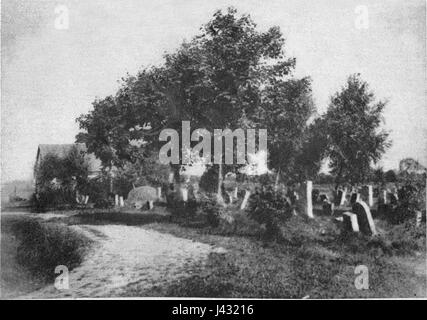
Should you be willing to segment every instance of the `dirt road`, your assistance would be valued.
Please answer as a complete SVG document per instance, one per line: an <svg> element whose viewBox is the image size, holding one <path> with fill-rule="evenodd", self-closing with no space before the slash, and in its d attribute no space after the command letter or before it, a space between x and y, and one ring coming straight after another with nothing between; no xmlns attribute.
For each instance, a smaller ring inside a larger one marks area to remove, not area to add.
<svg viewBox="0 0 427 320"><path fill-rule="evenodd" d="M69 273L69 289L59 291L52 284L42 289L22 297L27 298L66 298L89 297L109 297L120 296L128 286L137 284L139 289L150 288L156 285L162 285L174 280L188 276L197 270L211 252L222 252L223 248L215 248L209 245L138 227L122 225L78 225L71 227L85 234L97 242L83 263Z"/></svg>

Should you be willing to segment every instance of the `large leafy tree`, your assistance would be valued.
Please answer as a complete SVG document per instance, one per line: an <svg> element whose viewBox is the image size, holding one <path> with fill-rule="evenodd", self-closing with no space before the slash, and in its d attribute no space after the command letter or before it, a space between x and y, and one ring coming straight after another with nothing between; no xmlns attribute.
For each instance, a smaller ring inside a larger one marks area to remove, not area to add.
<svg viewBox="0 0 427 320"><path fill-rule="evenodd" d="M160 130L165 127L177 129L180 134L181 121L190 121L192 128L204 128L212 132L213 129L259 128L268 129L268 146L270 153L270 166L287 174L299 163L294 159L302 153L308 120L314 109L311 97L311 84L309 79L296 79L291 75L295 65L295 59L286 57L284 50L284 39L278 27L273 27L264 32L258 31L254 23L248 15L238 16L235 9L230 8L225 13L217 11L210 22L202 26L200 34L188 42L183 43L175 53L165 55L165 63L161 66L143 70L136 75L124 78L122 86L116 95L94 102L94 109L78 119L82 131L76 138L88 145L89 151L100 157L105 166L123 166L128 162L135 163L141 153L138 148L158 150L159 146L158 137ZM220 185L223 171L220 164L218 172Z"/></svg>
<svg viewBox="0 0 427 320"><path fill-rule="evenodd" d="M326 155L329 156L331 171L336 177L336 182L337 186L343 180L355 184L363 182L368 178L371 170L371 165L377 163L380 159L382 155L390 145L387 132L381 129L382 117L382 113L386 104L384 101L376 101L374 93L369 88L367 82L363 81L358 73L349 77L345 86L332 97L328 110L322 119L321 131L326 138L328 147Z"/></svg>

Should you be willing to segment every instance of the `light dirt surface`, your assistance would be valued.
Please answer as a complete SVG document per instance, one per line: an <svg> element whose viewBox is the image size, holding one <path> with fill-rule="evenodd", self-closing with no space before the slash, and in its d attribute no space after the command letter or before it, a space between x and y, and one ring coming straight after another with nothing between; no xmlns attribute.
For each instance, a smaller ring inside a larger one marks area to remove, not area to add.
<svg viewBox="0 0 427 320"><path fill-rule="evenodd" d="M122 295L127 286L137 284L139 288L149 288L155 285L161 285L188 276L193 272L197 272L196 265L200 268L200 262L206 259L211 252L220 252L224 249L158 232L153 230L147 230L141 227L121 225L80 225L71 227L77 231L81 232L97 242L80 266L69 272L69 290L57 290L53 284L30 294L23 296L23 298L66 298L89 297L112 297Z"/></svg>

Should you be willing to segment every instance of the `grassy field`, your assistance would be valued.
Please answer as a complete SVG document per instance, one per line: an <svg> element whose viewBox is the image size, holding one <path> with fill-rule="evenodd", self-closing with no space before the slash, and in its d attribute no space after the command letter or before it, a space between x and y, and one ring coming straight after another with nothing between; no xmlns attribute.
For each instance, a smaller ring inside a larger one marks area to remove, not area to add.
<svg viewBox="0 0 427 320"><path fill-rule="evenodd" d="M156 230L224 247L228 251L223 254L211 254L202 274L192 276L168 287L157 288L151 292L140 292L137 286L129 288L128 295L138 295L154 296L233 297L292 298L347 298L414 297L425 296L426 289L425 262L425 235L420 237L419 243L411 247L403 240L389 240L398 233L406 233L406 230L395 230L384 239L369 239L362 236L341 236L336 227L326 218L318 218L314 221L308 222L301 218L295 218L284 228L285 240L280 243L268 243L256 237L221 235L214 230L189 228L173 224L157 223L146 226ZM358 290L355 286L355 268L360 265L367 266L369 273L369 290Z"/></svg>

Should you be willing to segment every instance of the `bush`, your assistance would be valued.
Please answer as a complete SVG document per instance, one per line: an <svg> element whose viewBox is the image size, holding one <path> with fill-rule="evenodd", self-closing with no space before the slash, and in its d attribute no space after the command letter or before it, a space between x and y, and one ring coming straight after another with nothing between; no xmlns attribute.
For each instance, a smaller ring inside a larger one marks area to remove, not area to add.
<svg viewBox="0 0 427 320"><path fill-rule="evenodd" d="M55 275L54 271L56 266L60 265L64 265L70 270L79 265L82 261L91 240L84 236L75 232L65 226L54 224L45 224L33 219L24 219L14 223L12 230L19 242L17 253L17 259L19 263L37 275L47 279L53 279Z"/></svg>
<svg viewBox="0 0 427 320"><path fill-rule="evenodd" d="M399 224L411 219L415 220L416 211L421 211L425 210L426 205L425 201L426 187L425 183L426 179L425 174L421 175L417 174L411 174L403 173L400 177L400 183L401 187L398 192L399 201L397 205L390 216L390 221L395 224Z"/></svg>
<svg viewBox="0 0 427 320"><path fill-rule="evenodd" d="M220 222L221 217L223 213L224 209L218 205L216 200L216 196L212 194L202 194L199 200L198 205L197 214L206 218L207 224L212 227L218 227Z"/></svg>
<svg viewBox="0 0 427 320"><path fill-rule="evenodd" d="M281 233L280 228L281 224L292 216L292 207L289 202L287 197L282 192L276 192L270 187L269 187L257 192L250 197L248 211L250 219L251 218L257 222L265 225L267 235L275 238L279 237Z"/></svg>
<svg viewBox="0 0 427 320"><path fill-rule="evenodd" d="M110 208L114 205L112 196L109 191L110 185L109 180L106 178L101 176L94 179L89 180L87 190L86 188L86 193L89 197L89 202L93 203L95 208L105 209Z"/></svg>

